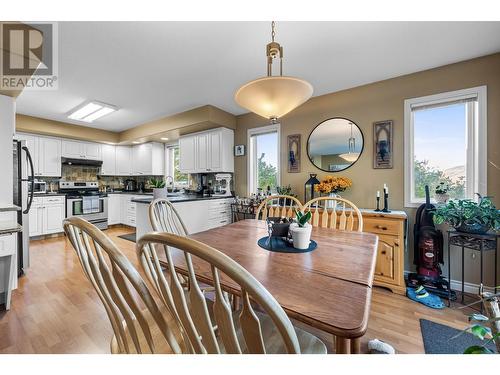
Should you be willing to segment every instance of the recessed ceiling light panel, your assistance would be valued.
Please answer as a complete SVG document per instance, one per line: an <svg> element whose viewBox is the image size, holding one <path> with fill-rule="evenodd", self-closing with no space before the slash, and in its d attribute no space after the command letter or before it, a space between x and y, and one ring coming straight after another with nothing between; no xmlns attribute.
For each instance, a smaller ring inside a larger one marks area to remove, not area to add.
<svg viewBox="0 0 500 375"><path fill-rule="evenodd" d="M68 118L79 121L90 123L100 118L113 112L117 111L118 108L112 105L99 102L95 101L91 101L74 109L68 116Z"/></svg>

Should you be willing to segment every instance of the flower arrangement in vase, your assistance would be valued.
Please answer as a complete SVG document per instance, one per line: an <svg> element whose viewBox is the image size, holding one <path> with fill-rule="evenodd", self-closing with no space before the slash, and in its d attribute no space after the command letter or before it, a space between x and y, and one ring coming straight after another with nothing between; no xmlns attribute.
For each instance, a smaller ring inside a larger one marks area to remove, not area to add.
<svg viewBox="0 0 500 375"><path fill-rule="evenodd" d="M340 197L339 193L344 191L348 188L352 186L352 180L347 177L334 177L329 175L322 179L320 183L314 186L316 192L328 195L330 197ZM334 208L335 206L334 202L328 202L326 208Z"/></svg>

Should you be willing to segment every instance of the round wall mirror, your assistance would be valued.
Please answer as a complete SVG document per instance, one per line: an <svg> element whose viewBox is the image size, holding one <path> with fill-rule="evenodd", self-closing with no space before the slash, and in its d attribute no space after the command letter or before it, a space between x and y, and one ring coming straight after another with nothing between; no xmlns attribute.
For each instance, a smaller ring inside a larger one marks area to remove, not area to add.
<svg viewBox="0 0 500 375"><path fill-rule="evenodd" d="M353 165L359 158L363 150L364 139L360 129L353 121L343 118L332 118L322 122L315 127L309 136L307 146L308 157L315 166L320 169L327 172L336 172L344 170Z"/></svg>

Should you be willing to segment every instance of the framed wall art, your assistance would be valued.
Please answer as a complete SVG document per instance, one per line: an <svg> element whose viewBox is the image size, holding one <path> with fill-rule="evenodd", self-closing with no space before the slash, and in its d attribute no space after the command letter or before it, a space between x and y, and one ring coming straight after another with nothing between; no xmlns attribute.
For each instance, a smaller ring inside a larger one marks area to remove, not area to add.
<svg viewBox="0 0 500 375"><path fill-rule="evenodd" d="M373 122L374 151L373 160L373 169L388 169L393 168L393 120L387 120L384 121Z"/></svg>
<svg viewBox="0 0 500 375"><path fill-rule="evenodd" d="M301 134L295 134L293 135L288 135L287 139L288 163L288 173L299 173L301 165Z"/></svg>
<svg viewBox="0 0 500 375"><path fill-rule="evenodd" d="M236 145L234 149L234 155L237 156L244 156L245 154L245 145Z"/></svg>

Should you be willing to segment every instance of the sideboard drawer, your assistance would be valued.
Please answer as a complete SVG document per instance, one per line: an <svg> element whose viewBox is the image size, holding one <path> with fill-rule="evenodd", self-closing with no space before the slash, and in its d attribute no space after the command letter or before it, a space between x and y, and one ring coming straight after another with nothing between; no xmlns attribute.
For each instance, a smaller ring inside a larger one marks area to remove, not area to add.
<svg viewBox="0 0 500 375"><path fill-rule="evenodd" d="M387 234L398 235L400 232L400 222L395 220L378 220L363 218L363 231L372 233L383 234Z"/></svg>

